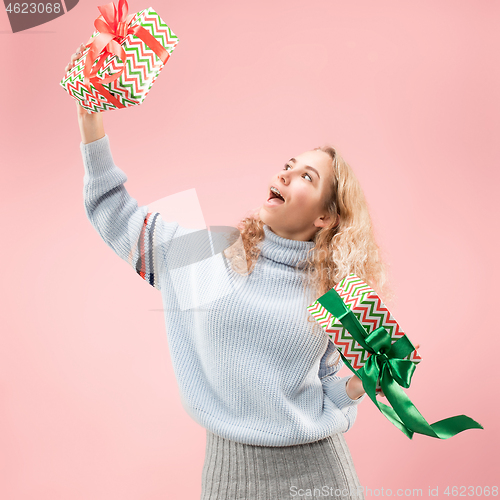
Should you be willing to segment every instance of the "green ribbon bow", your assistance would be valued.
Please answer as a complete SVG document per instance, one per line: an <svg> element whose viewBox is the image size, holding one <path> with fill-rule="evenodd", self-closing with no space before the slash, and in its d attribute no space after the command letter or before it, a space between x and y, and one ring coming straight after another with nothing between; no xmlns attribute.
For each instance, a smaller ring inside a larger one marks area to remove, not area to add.
<svg viewBox="0 0 500 500"><path fill-rule="evenodd" d="M483 429L482 425L464 414L448 418L429 424L413 404L401 387L409 388L416 365L408 359L404 359L415 349L405 334L393 343L389 332L381 326L368 334L353 312L345 304L335 289L333 288L317 300L321 305L340 321L354 339L367 351L371 353L363 367L356 371L340 351L343 360L352 371L361 378L364 389L370 398L391 423L401 430L410 440L415 432L441 439L447 439L465 430L474 428ZM378 379L384 394L392 408L376 400L376 387Z"/></svg>

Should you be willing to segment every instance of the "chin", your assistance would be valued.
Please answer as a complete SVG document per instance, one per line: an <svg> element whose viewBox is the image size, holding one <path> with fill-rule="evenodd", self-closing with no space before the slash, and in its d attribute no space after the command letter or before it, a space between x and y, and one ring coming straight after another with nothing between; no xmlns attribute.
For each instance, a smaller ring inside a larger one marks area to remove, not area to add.
<svg viewBox="0 0 500 500"><path fill-rule="evenodd" d="M268 225L268 215L264 207L262 207L258 210L257 214L260 219L264 222L264 224Z"/></svg>

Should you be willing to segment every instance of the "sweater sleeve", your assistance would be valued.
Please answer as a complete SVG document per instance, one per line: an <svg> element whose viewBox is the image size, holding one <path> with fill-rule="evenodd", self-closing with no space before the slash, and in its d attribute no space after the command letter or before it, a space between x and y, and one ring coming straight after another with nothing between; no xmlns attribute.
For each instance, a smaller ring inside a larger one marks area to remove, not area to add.
<svg viewBox="0 0 500 500"><path fill-rule="evenodd" d="M347 382L352 375L341 377L336 375L344 365L343 361L340 357L334 344L329 338L328 340L328 346L320 362L319 376L323 386L323 392L338 408L344 412L348 422L348 426L346 431L350 429L356 419L357 413L357 406L365 399L366 393L359 398L354 400L349 397L346 390L346 386Z"/></svg>
<svg viewBox="0 0 500 500"><path fill-rule="evenodd" d="M126 174L114 164L110 148L109 138L106 134L103 138L87 144L80 143L85 172L84 179L84 205L87 217L107 245L120 257L132 266L136 273L156 289L161 290L162 261L160 247L164 250L173 238L179 223L165 223L158 212L149 212L147 206L139 206L136 200L130 196L124 185L127 180Z"/></svg>

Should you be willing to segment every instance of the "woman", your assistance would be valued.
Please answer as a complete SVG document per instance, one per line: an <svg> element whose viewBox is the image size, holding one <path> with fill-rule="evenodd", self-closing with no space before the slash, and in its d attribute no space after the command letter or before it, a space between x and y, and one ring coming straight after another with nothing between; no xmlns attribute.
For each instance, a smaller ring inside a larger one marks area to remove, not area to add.
<svg viewBox="0 0 500 500"><path fill-rule="evenodd" d="M162 292L171 358L184 407L191 417L207 430L206 454L202 477L202 500L217 499L288 499L295 496L320 496L330 498L364 498L343 433L352 427L365 392L357 376L340 377L335 374L343 366L333 343L307 313L306 307L352 271L379 290L384 283L384 270L379 258L364 195L353 173L332 147L317 148L289 160L281 171L270 179L268 198L256 213L240 222L237 243L220 246L214 232L196 232L163 221L159 213L149 213L147 206L139 207L123 186L127 176L114 164L100 113L89 114L77 104L79 124L82 138L81 148L85 169L84 188L86 215L107 244L148 282ZM81 54L83 43L71 58L67 71Z"/></svg>

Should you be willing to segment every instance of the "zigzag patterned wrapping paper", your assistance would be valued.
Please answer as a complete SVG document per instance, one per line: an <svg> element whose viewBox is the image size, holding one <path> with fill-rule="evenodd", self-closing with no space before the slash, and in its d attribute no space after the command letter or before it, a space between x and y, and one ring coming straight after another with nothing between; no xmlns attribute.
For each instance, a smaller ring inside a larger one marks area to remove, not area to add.
<svg viewBox="0 0 500 500"><path fill-rule="evenodd" d="M109 83L101 84L105 89L125 107L142 104L164 66L163 62L153 50L134 34L129 34L119 42L126 54L125 70L117 79ZM84 85L84 71L86 56L90 48L88 47L67 73L60 83L63 88L86 109L92 113L115 109L119 108L111 103L90 84L91 92ZM178 42L178 38L154 10L150 7L136 13L130 23L130 27L139 24L146 30L163 46L170 56ZM96 75L100 79L118 72L123 65L115 54L108 54L102 67ZM87 45L101 33L96 30L91 37ZM97 64L95 60L93 67Z"/></svg>
<svg viewBox="0 0 500 500"><path fill-rule="evenodd" d="M341 280L334 288L348 308L351 309L368 334L380 327L384 327L390 334L393 343L405 334L374 290L356 275L352 274ZM320 324L347 361L353 371L358 370L363 367L370 354L357 342L353 338L340 321L322 306L323 305L316 301L307 308L312 317ZM406 358L417 364L422 360L415 349ZM377 383L377 393L382 389Z"/></svg>

